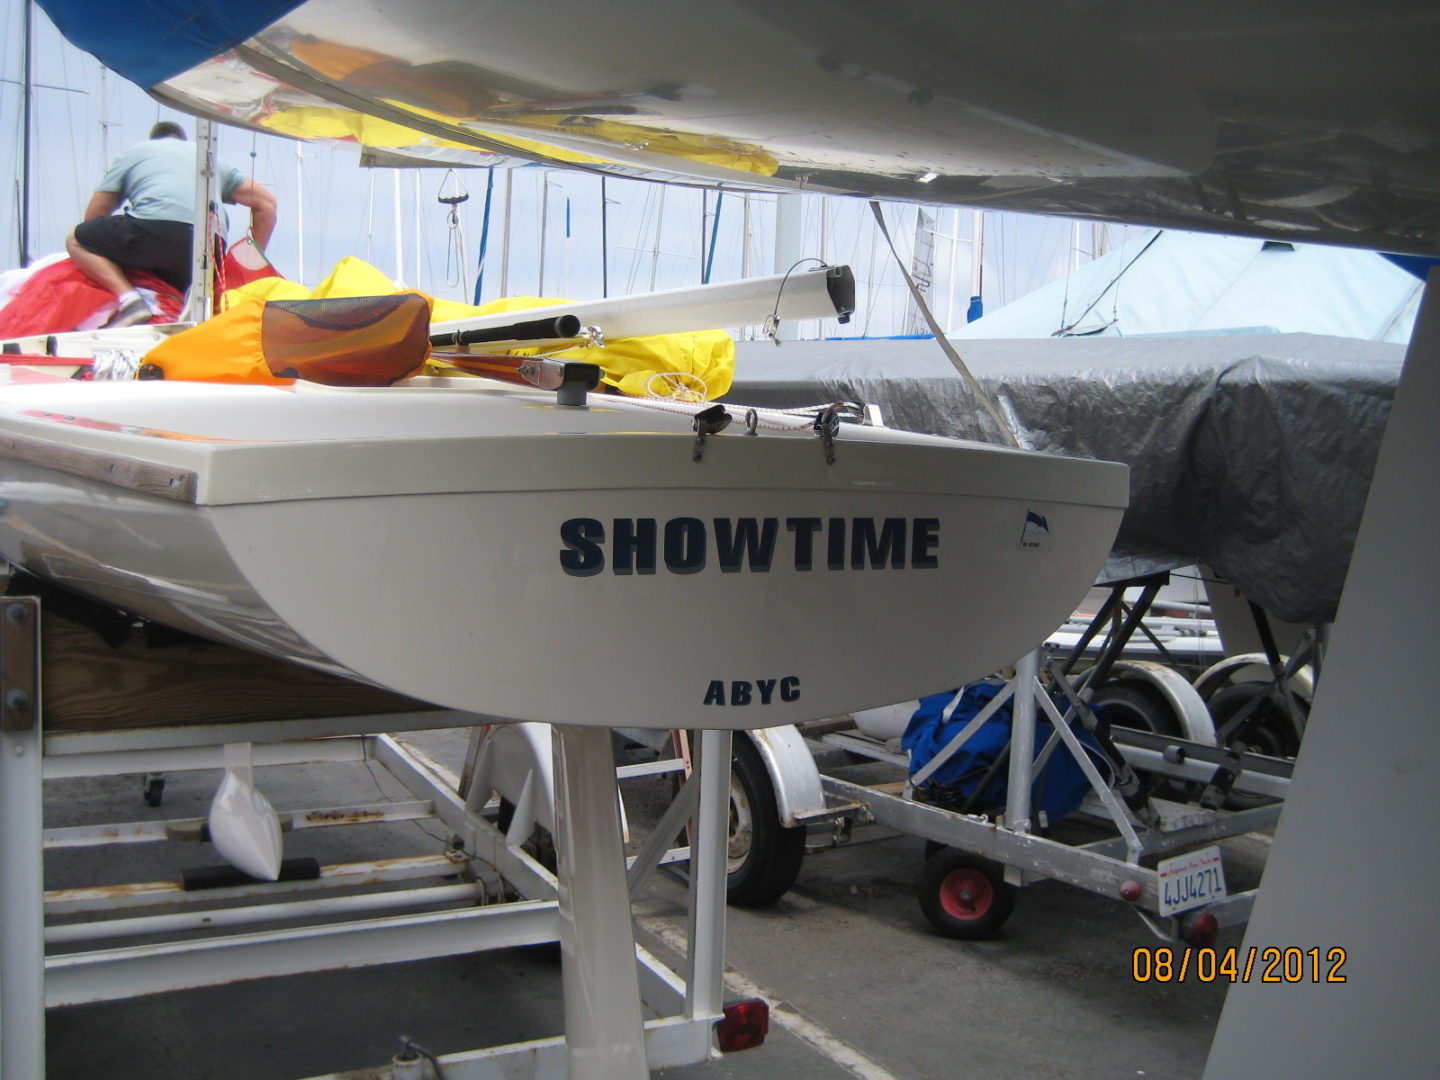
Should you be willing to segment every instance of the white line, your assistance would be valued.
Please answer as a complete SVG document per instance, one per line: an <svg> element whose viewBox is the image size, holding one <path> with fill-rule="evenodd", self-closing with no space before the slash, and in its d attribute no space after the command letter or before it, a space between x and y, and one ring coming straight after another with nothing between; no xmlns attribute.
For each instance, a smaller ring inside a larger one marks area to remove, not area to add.
<svg viewBox="0 0 1440 1080"><path fill-rule="evenodd" d="M855 1048L842 1041L792 1008L778 1001L778 995L731 970L725 977L726 985L739 996L760 998L769 1003L770 1020L861 1080L901 1080L897 1076ZM683 956L687 953L687 940L684 934L656 918L640 917L635 921Z"/></svg>

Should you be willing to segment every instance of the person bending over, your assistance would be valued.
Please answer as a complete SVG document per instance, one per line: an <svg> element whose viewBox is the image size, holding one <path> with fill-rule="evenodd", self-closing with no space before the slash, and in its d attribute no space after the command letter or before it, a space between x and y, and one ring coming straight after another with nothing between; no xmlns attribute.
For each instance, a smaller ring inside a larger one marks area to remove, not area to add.
<svg viewBox="0 0 1440 1080"><path fill-rule="evenodd" d="M83 220L66 238L67 253L87 277L116 296L118 311L105 326L116 327L149 322L153 313L125 273L129 270L146 270L175 287L183 295L190 283L196 178L196 151L178 124L164 120L152 127L149 140L125 151L112 164L87 204ZM263 252L274 230L277 201L269 191L227 164L216 162L220 200L251 209L251 235ZM125 213L114 213L124 204Z"/></svg>

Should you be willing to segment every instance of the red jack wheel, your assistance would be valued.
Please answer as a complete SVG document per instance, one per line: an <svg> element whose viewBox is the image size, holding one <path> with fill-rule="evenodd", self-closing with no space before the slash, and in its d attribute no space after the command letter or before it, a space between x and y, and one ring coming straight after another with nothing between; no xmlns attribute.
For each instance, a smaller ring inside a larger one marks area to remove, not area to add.
<svg viewBox="0 0 1440 1080"><path fill-rule="evenodd" d="M1014 907L1016 888L1005 882L1003 867L992 861L945 848L931 856L924 865L919 884L919 901L923 913L937 932L947 937L972 940L992 936L1006 920Z"/></svg>

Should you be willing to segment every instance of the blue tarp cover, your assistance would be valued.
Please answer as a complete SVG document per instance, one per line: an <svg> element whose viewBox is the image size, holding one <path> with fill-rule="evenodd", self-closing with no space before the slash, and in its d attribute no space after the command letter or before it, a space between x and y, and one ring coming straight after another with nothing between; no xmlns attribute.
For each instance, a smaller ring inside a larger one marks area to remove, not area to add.
<svg viewBox="0 0 1440 1080"><path fill-rule="evenodd" d="M148 89L236 46L301 4L302 0L249 0L245 3L218 3L213 0L37 0L62 34L73 44L97 57L106 66L143 88Z"/></svg>

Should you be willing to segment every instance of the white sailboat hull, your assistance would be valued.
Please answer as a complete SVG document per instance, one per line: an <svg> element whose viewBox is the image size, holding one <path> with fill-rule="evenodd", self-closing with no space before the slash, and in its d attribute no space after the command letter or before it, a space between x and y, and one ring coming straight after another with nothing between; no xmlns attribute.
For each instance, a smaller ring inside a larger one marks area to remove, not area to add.
<svg viewBox="0 0 1440 1080"><path fill-rule="evenodd" d="M497 718L617 726L744 728L796 722L930 693L1008 664L1065 620L1102 565L1126 502L1124 466L1043 456L881 429L843 425L830 463L812 432L721 433L707 438L698 462L689 417L644 410L614 398L592 397L590 408L560 408L548 394L492 389L468 379L462 388L286 389L153 383L16 386L0 389L0 555L31 572L140 615L437 703Z"/></svg>

